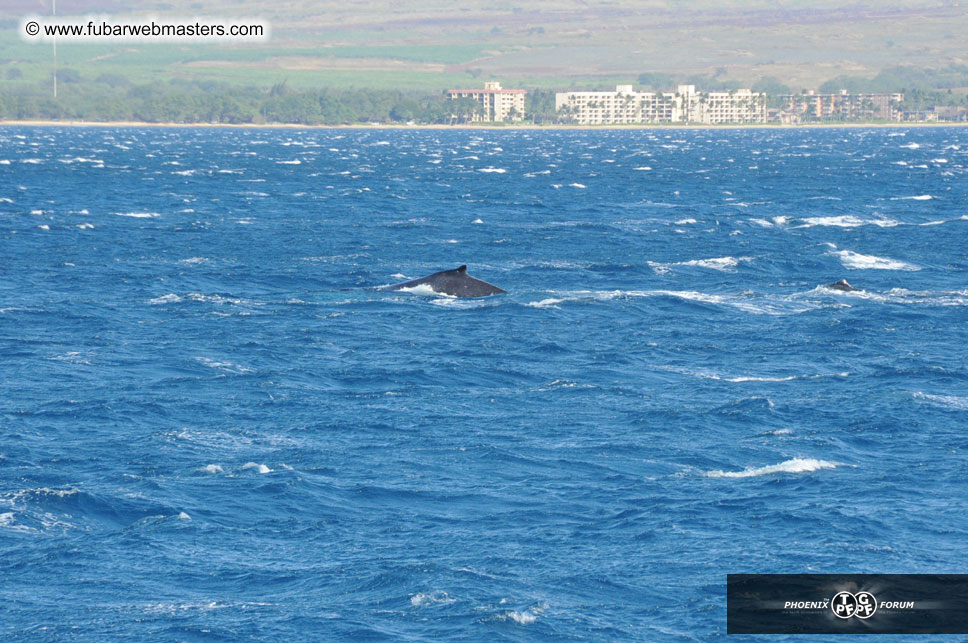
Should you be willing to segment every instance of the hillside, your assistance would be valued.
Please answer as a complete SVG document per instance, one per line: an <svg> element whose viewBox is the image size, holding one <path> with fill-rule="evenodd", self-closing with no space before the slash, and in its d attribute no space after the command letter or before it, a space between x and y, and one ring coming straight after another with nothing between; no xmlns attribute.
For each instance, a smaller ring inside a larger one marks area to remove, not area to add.
<svg viewBox="0 0 968 643"><path fill-rule="evenodd" d="M270 4L248 0L172 0L142 5L143 11L131 12L121 0L59 0L58 15L111 14L126 17L256 16L272 24L272 40L259 45L59 44L59 63L77 83L111 76L137 83L170 80L212 80L265 87L286 80L291 87L370 87L438 90L453 86L477 86L486 78L500 79L507 86L549 87L594 87L634 81L643 73L660 72L674 79L702 77L748 86L765 77L774 77L797 92L843 75L871 77L891 67L935 68L965 64L968 9L954 2L912 0L894 3L850 3L821 0L699 2L694 0L610 1L553 0L480 2L326 1L289 0ZM18 32L18 23L27 13L50 14L49 0L7 0L0 12L0 87L40 82L51 74L51 51L48 45L24 43Z"/></svg>

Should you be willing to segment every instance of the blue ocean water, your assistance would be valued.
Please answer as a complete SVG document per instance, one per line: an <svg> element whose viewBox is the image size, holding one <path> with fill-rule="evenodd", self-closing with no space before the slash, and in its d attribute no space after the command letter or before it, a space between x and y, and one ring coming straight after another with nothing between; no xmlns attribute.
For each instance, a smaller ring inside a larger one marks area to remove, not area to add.
<svg viewBox="0 0 968 643"><path fill-rule="evenodd" d="M537 640L680 641L724 639L726 573L964 572L968 542L968 129L550 131L268 130L6 127L0 129L0 638L39 640ZM510 293L481 300L418 296L373 288L460 265ZM821 287L844 277L861 291L839 292Z"/></svg>

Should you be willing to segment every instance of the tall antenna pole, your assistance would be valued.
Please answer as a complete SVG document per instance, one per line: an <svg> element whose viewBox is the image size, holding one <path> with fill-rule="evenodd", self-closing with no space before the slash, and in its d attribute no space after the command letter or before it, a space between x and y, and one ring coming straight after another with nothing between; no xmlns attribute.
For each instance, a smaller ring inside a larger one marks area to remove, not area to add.
<svg viewBox="0 0 968 643"><path fill-rule="evenodd" d="M52 40L53 50L53 95L56 100L57 97L57 63L56 40L56 34ZM52 0L52 16L56 16L56 0Z"/></svg>

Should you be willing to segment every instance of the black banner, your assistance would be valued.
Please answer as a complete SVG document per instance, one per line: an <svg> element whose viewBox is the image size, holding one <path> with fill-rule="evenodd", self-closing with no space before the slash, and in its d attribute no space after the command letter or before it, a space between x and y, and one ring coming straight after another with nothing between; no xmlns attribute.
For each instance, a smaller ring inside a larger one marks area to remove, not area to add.
<svg viewBox="0 0 968 643"><path fill-rule="evenodd" d="M727 578L727 634L968 634L968 574L813 574L791 575L729 574Z"/></svg>

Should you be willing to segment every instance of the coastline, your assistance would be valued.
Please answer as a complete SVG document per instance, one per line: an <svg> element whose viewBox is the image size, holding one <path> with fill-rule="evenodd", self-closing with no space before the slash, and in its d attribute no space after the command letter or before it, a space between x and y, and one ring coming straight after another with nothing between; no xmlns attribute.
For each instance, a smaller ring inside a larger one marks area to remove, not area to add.
<svg viewBox="0 0 968 643"><path fill-rule="evenodd" d="M831 123L781 124L762 123L758 124L731 124L715 125L693 124L619 124L615 125L519 124L500 125L481 123L453 125L445 124L396 124L370 123L330 125L315 125L280 123L246 123L240 124L218 123L195 123L116 121L4 120L0 120L0 127L106 127L129 128L191 128L260 129L325 130L368 129L391 130L487 130L496 131L535 130L580 130L584 131L605 130L732 130L765 129L774 130L805 129L908 128L968 127L968 122Z"/></svg>

